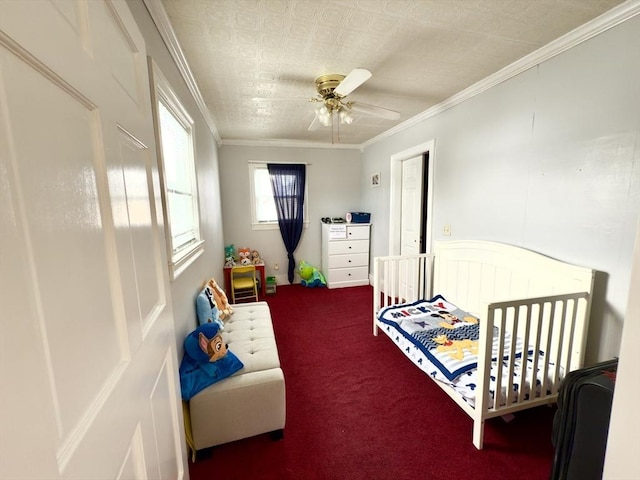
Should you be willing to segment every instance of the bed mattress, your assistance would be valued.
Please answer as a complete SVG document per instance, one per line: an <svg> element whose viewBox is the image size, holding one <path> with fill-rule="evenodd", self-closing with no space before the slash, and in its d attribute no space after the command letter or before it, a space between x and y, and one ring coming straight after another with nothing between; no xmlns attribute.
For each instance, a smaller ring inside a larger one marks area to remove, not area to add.
<svg viewBox="0 0 640 480"><path fill-rule="evenodd" d="M475 406L478 381L477 362L477 346L479 327L478 320L447 301L440 295L433 299L388 307L379 312L377 321L380 328L416 366L437 381L448 385L470 405ZM507 389L512 389L514 402L523 388L523 398L528 399L534 386L534 396L538 396L543 387L549 394L554 382L554 370L550 368L547 372L537 367L534 375L534 365L545 365L545 352L538 351L538 361L534 362L533 348L527 347L526 356L522 354L525 350L520 339L516 339L514 366L512 373L512 380L508 381L508 359L511 343L508 339L505 343L502 358L499 362L495 341L493 347L494 352L491 370L489 394L492 403L495 398L495 388L498 369L502 369L501 378L501 390L498 405L502 406L507 403ZM430 342L423 340L427 337L439 336L442 332L447 332L450 338L465 338L465 348L457 351L453 350L430 348ZM455 326L444 327L452 318L457 320ZM441 316L434 316L434 309ZM522 377L523 368L527 369ZM454 335L457 330L461 335ZM520 386L521 378L525 381Z"/></svg>

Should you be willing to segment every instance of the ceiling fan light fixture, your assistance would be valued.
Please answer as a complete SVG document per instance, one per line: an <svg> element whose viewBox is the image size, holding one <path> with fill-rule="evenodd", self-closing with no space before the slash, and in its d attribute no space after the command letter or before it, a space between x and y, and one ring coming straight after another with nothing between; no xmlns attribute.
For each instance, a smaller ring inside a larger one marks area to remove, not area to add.
<svg viewBox="0 0 640 480"><path fill-rule="evenodd" d="M330 126L332 123L332 116L328 109L323 106L316 109L316 117L320 123L324 126Z"/></svg>
<svg viewBox="0 0 640 480"><path fill-rule="evenodd" d="M346 124L350 125L353 121L353 117L349 111L343 108L339 111L339 114L340 122Z"/></svg>

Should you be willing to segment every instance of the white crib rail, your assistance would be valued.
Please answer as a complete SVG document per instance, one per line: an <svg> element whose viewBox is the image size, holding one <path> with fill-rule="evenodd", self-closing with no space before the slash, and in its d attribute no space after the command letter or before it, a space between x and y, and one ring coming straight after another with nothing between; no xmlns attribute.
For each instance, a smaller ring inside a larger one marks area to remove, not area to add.
<svg viewBox="0 0 640 480"><path fill-rule="evenodd" d="M482 432L475 432L482 427L484 419L551 402L556 398L561 380L570 371L582 366L583 354L574 342L577 331L581 329L589 295L586 291L580 293L551 296L488 304L486 317L480 322L480 336L478 357L478 385L485 385L477 399L475 408L474 441L481 444ZM497 334L496 347L497 352L505 351L507 333L513 339L520 338L524 347L521 358L517 359L516 342L512 340L510 348L503 358L497 358L492 354L493 336ZM493 397L488 388L492 367L495 380ZM520 361L523 368L515 369L516 360ZM509 375L503 375L503 362ZM530 370L525 367L530 359L532 364ZM541 385L537 388L536 381L541 377ZM528 393L523 385L530 385ZM544 357L537 354L541 351L545 352ZM516 378L511 372L518 372Z"/></svg>
<svg viewBox="0 0 640 480"><path fill-rule="evenodd" d="M377 314L382 308L400 303L408 303L423 299L428 299L432 297L432 290L433 254L419 254L408 257L400 256L375 257L373 267L374 288L373 297L374 301L373 334L377 336L378 330L376 320Z"/></svg>

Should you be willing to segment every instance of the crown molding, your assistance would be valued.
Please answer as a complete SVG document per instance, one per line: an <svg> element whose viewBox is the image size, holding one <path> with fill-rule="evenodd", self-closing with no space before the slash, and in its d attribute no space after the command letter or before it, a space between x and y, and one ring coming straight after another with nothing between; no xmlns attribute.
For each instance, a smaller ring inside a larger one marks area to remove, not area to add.
<svg viewBox="0 0 640 480"><path fill-rule="evenodd" d="M196 81L193 75L170 22L165 9L160 0L142 0L158 30L160 35L184 80L217 144L221 145L222 139L215 124L215 119L204 102Z"/></svg>
<svg viewBox="0 0 640 480"><path fill-rule="evenodd" d="M232 140L226 139L221 141L221 146L239 146L262 147L286 147L309 148L340 149L347 149L362 150L361 145L359 144L337 144L313 142L297 140Z"/></svg>
<svg viewBox="0 0 640 480"><path fill-rule="evenodd" d="M628 0L596 18L580 26L537 50L467 88L402 123L363 143L360 147L363 149L436 115L477 95L576 46L633 17L640 14L640 0Z"/></svg>

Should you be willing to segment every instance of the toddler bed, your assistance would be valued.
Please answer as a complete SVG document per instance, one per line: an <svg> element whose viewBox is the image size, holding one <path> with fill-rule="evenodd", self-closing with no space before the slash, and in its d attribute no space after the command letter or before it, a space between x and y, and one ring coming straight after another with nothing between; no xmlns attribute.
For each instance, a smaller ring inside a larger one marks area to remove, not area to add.
<svg viewBox="0 0 640 480"><path fill-rule="evenodd" d="M568 264L519 247L484 241L436 242L433 254L380 257L374 258L373 334L382 329L411 361L431 377L473 420L473 443L477 449L482 449L484 420L556 401L560 382L568 372L582 367L583 363L594 276L593 270Z"/></svg>

